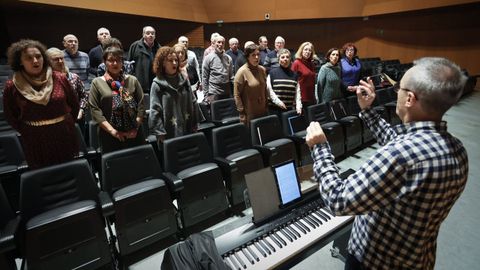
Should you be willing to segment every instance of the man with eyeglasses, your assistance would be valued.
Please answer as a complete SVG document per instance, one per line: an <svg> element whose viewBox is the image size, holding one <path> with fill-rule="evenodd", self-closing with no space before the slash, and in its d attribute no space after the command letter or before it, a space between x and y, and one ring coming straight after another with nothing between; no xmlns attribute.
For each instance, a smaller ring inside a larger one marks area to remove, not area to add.
<svg viewBox="0 0 480 270"><path fill-rule="evenodd" d="M373 133L381 147L363 166L345 180L341 179L325 135L318 122L312 122L307 130L306 142L312 149L315 177L319 182L319 189L325 205L337 215L356 215L348 245L348 253L345 269L433 269L435 264L437 238L441 224L465 187L468 174L468 161L467 152L460 141L447 132L447 125L442 119L445 112L459 100L467 79L456 64L444 58L423 58L414 62L414 66L405 73L397 88L398 96L396 112L404 124L392 127L371 108L376 95L372 81L360 81L360 85L356 87L356 93L361 110L359 115Z"/></svg>
<svg viewBox="0 0 480 270"><path fill-rule="evenodd" d="M79 48L79 42L76 36L72 34L68 34L63 38L64 52L64 61L70 72L72 72L78 75L82 81L86 90L90 89L90 82L88 78L88 74L90 66L90 62L88 54L84 52L78 50Z"/></svg>

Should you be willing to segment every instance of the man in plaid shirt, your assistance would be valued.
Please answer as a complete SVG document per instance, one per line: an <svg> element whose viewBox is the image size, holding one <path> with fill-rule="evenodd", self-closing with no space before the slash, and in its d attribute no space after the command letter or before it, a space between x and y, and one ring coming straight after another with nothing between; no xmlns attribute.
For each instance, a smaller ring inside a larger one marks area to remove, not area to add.
<svg viewBox="0 0 480 270"><path fill-rule="evenodd" d="M404 124L392 127L381 118L371 107L375 94L374 83L362 81L356 89L359 104L362 110L360 116L375 136L382 148L375 154L354 174L344 181L341 179L328 143L318 122L312 122L307 130L306 142L312 149L315 176L319 183L319 187L323 201L336 215L356 215L349 242L347 259L345 269L433 269L435 263L436 241L441 224L465 187L468 173L468 160L466 151L461 142L447 131L447 125L442 120L442 115L460 99L466 79L457 65L444 58L423 58L414 62L414 66L408 70L396 88L398 95L396 112Z"/></svg>

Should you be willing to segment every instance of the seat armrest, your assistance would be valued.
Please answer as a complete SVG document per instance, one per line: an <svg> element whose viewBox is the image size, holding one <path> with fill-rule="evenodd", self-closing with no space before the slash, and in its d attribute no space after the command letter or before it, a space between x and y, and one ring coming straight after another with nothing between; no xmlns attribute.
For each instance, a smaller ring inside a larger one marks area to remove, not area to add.
<svg viewBox="0 0 480 270"><path fill-rule="evenodd" d="M167 181L166 181L168 185L170 190L175 193L180 191L183 190L184 187L183 180L176 175L170 172L164 172L163 175Z"/></svg>
<svg viewBox="0 0 480 270"><path fill-rule="evenodd" d="M270 165L270 158L278 154L278 150L274 147L271 147L259 145L254 145L253 148L257 150L261 153L264 163L264 165L265 167Z"/></svg>
<svg viewBox="0 0 480 270"><path fill-rule="evenodd" d="M20 220L19 216L16 217L8 221L4 228L0 228L0 253L3 253L7 251L15 249L16 246L15 241L15 236L17 232Z"/></svg>
<svg viewBox="0 0 480 270"><path fill-rule="evenodd" d="M99 200L102 211L103 216L106 217L112 216L114 213L114 207L113 202L110 196L107 192L103 191L100 191L98 195Z"/></svg>
<svg viewBox="0 0 480 270"><path fill-rule="evenodd" d="M235 161L224 159L226 158L219 157L215 157L214 160L217 165L221 168L222 172L225 177L230 178L232 172L237 171L238 169L238 167Z"/></svg>
<svg viewBox="0 0 480 270"><path fill-rule="evenodd" d="M145 139L147 143L151 144L154 143L156 144L157 143L157 139L155 135L147 135L149 136Z"/></svg>
<svg viewBox="0 0 480 270"><path fill-rule="evenodd" d="M305 143L305 139L301 137L296 136L292 136L290 135L285 137L291 140L296 144L300 144Z"/></svg>

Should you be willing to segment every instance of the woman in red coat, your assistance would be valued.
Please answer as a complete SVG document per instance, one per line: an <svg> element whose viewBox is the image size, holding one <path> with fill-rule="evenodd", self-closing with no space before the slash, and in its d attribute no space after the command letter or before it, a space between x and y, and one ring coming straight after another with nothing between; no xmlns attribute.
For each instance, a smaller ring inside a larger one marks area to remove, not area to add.
<svg viewBox="0 0 480 270"><path fill-rule="evenodd" d="M303 42L300 46L295 55L295 60L292 65L291 70L297 73L298 77L298 81L300 86L302 107L305 109L309 106L315 103L315 78L316 76L313 62L315 55L314 47L312 43L308 42Z"/></svg>
<svg viewBox="0 0 480 270"><path fill-rule="evenodd" d="M21 140L27 163L33 169L64 162L71 160L78 154L78 142L74 125L79 111L79 104L77 96L73 91L65 75L54 71L49 67L45 46L37 41L25 39L12 44L8 50L8 62L14 72L13 79L6 82L3 95L4 103L4 113L9 124L21 134Z"/></svg>

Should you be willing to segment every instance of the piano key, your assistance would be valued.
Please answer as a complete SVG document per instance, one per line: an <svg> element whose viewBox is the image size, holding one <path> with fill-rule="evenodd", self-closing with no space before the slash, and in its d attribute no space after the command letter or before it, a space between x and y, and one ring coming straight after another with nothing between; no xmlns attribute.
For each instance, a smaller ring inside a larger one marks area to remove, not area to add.
<svg viewBox="0 0 480 270"><path fill-rule="evenodd" d="M246 248L242 248L241 250L243 254L247 259L247 261L248 261L253 265L255 262L254 258L249 254L248 255L248 250L247 252Z"/></svg>
<svg viewBox="0 0 480 270"><path fill-rule="evenodd" d="M264 237L263 240L272 252L276 252L276 250L274 246L268 241L267 237Z"/></svg>
<svg viewBox="0 0 480 270"><path fill-rule="evenodd" d="M300 238L301 236L301 234L297 227L294 224L294 222L291 222L289 225L290 230L295 234L296 234L297 238Z"/></svg>
<svg viewBox="0 0 480 270"><path fill-rule="evenodd" d="M247 266L246 265L240 257L238 253L239 252L234 252L233 254L234 256L240 264L240 266L242 266L245 270Z"/></svg>
<svg viewBox="0 0 480 270"><path fill-rule="evenodd" d="M312 225L312 226L314 229L318 227L320 225L318 224L307 215L303 218L307 221L309 221L309 224Z"/></svg>
<svg viewBox="0 0 480 270"><path fill-rule="evenodd" d="M258 242L263 249L264 249L270 256L272 252L271 251L265 244L262 239L259 239Z"/></svg>
<svg viewBox="0 0 480 270"><path fill-rule="evenodd" d="M233 255L232 253L229 257L229 258L232 263L234 267L233 269L241 270L241 266L240 265L236 260Z"/></svg>
<svg viewBox="0 0 480 270"><path fill-rule="evenodd" d="M287 233L288 234L289 234L291 238L293 238L295 241L297 238L297 237L291 230L288 226L286 226L283 228Z"/></svg>
<svg viewBox="0 0 480 270"><path fill-rule="evenodd" d="M225 263L226 264L228 265L230 269L235 269L235 267L228 257L224 257L223 260Z"/></svg>
<svg viewBox="0 0 480 270"><path fill-rule="evenodd" d="M280 236L277 232L278 231L274 231L273 234L283 245L284 246L288 245L287 244L287 242L282 238Z"/></svg>
<svg viewBox="0 0 480 270"><path fill-rule="evenodd" d="M298 231L299 229L302 233L307 234L307 231L302 227L301 226L297 221L294 221L292 224L298 228Z"/></svg>
<svg viewBox="0 0 480 270"><path fill-rule="evenodd" d="M291 238L290 235L287 234L283 229L279 229L280 233L284 235L290 242L293 242L292 236Z"/></svg>
<svg viewBox="0 0 480 270"><path fill-rule="evenodd" d="M282 248L282 245L279 240L275 237L273 233L272 233L269 235L270 237L276 245L280 248Z"/></svg>
<svg viewBox="0 0 480 270"><path fill-rule="evenodd" d="M256 253L251 248L248 244L246 247L246 248L257 262L260 260Z"/></svg>
<svg viewBox="0 0 480 270"><path fill-rule="evenodd" d="M310 232L310 228L300 219L299 220L298 218L297 223L303 227L307 232Z"/></svg>
<svg viewBox="0 0 480 270"><path fill-rule="evenodd" d="M267 256L266 252L262 249L258 243L259 242L254 241L256 242L253 242L254 245L262 255L263 257L267 257Z"/></svg>
<svg viewBox="0 0 480 270"><path fill-rule="evenodd" d="M315 214L319 217L326 222L328 221L328 217L319 209L319 210L314 211L314 215Z"/></svg>
<svg viewBox="0 0 480 270"><path fill-rule="evenodd" d="M305 226L309 229L308 231L313 228L314 230L315 226L315 225L309 221L309 220L304 217L306 216L304 216L299 220L303 222Z"/></svg>
<svg viewBox="0 0 480 270"><path fill-rule="evenodd" d="M324 223L319 219L321 218L318 218L313 212L311 213L310 213L309 217L310 217L315 221L321 225Z"/></svg>
<svg viewBox="0 0 480 270"><path fill-rule="evenodd" d="M326 207L320 209L329 214L329 216L331 216L335 217L334 213L330 211L330 209Z"/></svg>

